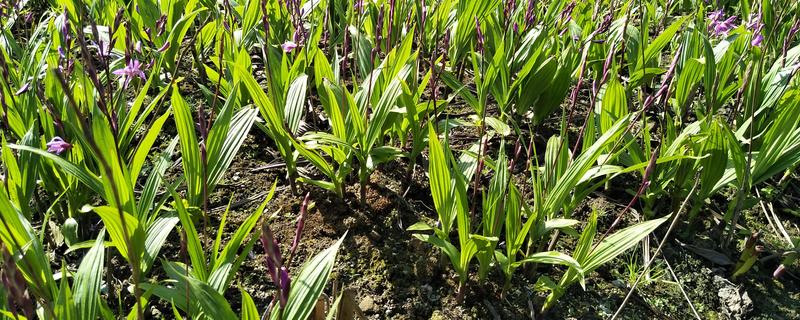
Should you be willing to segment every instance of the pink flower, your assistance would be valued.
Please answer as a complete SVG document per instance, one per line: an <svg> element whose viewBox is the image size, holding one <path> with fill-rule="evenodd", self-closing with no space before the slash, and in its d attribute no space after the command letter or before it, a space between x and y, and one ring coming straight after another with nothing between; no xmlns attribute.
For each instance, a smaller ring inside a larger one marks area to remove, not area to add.
<svg viewBox="0 0 800 320"><path fill-rule="evenodd" d="M292 41L288 41L281 45L281 46L283 50L285 53L289 53L293 51L298 45L294 42Z"/></svg>
<svg viewBox="0 0 800 320"><path fill-rule="evenodd" d="M46 144L48 148L47 151L54 154L59 155L65 151L71 149L72 145L68 143L61 138L57 136L51 139L51 141Z"/></svg>
<svg viewBox="0 0 800 320"><path fill-rule="evenodd" d="M145 74L142 70L142 64L137 60L130 60L126 66L122 69L119 69L112 72L113 74L123 76L125 76L124 87L127 87L129 83L132 78L138 77L143 80L147 80Z"/></svg>

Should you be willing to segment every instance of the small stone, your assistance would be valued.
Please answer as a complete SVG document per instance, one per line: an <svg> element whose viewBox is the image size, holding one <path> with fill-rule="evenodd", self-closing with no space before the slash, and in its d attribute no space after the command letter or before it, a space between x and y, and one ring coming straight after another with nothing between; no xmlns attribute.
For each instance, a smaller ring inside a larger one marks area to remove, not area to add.
<svg viewBox="0 0 800 320"><path fill-rule="evenodd" d="M421 291L421 292L427 300L434 302L439 300L440 299L439 295L435 294L434 290L433 289L431 285L425 284L420 287Z"/></svg>
<svg viewBox="0 0 800 320"><path fill-rule="evenodd" d="M396 313L396 309L393 304L392 306L391 304L386 307L385 314L386 316L390 316Z"/></svg>
<svg viewBox="0 0 800 320"><path fill-rule="evenodd" d="M753 302L749 297L748 293L741 288L738 287L726 279L719 276L714 276L714 282L719 288L718 295L722 309L722 314L728 319L740 320L741 319L746 319L748 314L753 310Z"/></svg>
<svg viewBox="0 0 800 320"><path fill-rule="evenodd" d="M366 312L370 312L375 311L376 308L374 299L370 296L368 296L361 300L360 304L359 302L359 307L362 311Z"/></svg>
<svg viewBox="0 0 800 320"><path fill-rule="evenodd" d="M352 229L356 226L357 222L356 218L351 216L346 218L345 218L343 222L344 226L348 229Z"/></svg>
<svg viewBox="0 0 800 320"><path fill-rule="evenodd" d="M157 319L162 317L162 315L161 311L156 308L157 307L152 307L150 311L151 315L153 319Z"/></svg>

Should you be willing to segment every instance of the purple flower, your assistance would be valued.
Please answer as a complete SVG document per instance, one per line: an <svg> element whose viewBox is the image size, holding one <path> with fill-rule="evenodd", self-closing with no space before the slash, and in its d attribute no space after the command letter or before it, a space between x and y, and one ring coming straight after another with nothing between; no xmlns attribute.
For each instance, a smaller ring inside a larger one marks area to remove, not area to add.
<svg viewBox="0 0 800 320"><path fill-rule="evenodd" d="M295 44L300 43L302 43L303 37L304 39L304 34L305 34L301 26L300 28L296 28L293 34L292 40Z"/></svg>
<svg viewBox="0 0 800 320"><path fill-rule="evenodd" d="M759 30L763 28L763 24L761 21L761 14L757 14L759 15L751 15L746 26L749 30L755 31Z"/></svg>
<svg viewBox="0 0 800 320"><path fill-rule="evenodd" d="M480 24L476 16L475 21L476 25L477 41L477 51L483 53L484 37L482 33Z"/></svg>
<svg viewBox="0 0 800 320"><path fill-rule="evenodd" d="M279 244L275 239L272 232L267 223L262 224L262 230L261 241L265 251L265 258L267 266L267 270L271 279L275 283L279 290L275 295L277 299L280 303L281 307L285 306L288 298L288 294L290 287L290 280L288 270L283 264L283 259L280 252Z"/></svg>
<svg viewBox="0 0 800 320"><path fill-rule="evenodd" d="M797 32L800 28L800 20L796 20L798 21L795 21L789 31L789 34L793 35L797 33Z"/></svg>
<svg viewBox="0 0 800 320"><path fill-rule="evenodd" d="M747 24L746 23L746 27L753 32L753 37L751 41L751 45L754 46L759 47L763 40L763 36L762 32L764 25L761 21L761 14L756 15L751 15Z"/></svg>
<svg viewBox="0 0 800 320"><path fill-rule="evenodd" d="M525 20L526 26L531 25L533 24L535 19L534 12L535 6L534 8L535 3L536 2L531 0L528 3L525 14Z"/></svg>
<svg viewBox="0 0 800 320"><path fill-rule="evenodd" d="M710 13L708 17L710 21L708 27L709 32L714 36L722 36L726 35L730 30L734 28L734 22L737 17L735 16L731 16L724 20L724 13L720 10Z"/></svg>
<svg viewBox="0 0 800 320"><path fill-rule="evenodd" d="M759 47L760 46L763 40L763 35L759 34L756 34L751 41L751 45L757 47Z"/></svg>
<svg viewBox="0 0 800 320"><path fill-rule="evenodd" d="M294 256L294 254L299 244L301 238L302 232L304 228L308 205L310 201L310 193L307 193L302 203L299 216L297 222L294 239L293 240L290 249L290 261Z"/></svg>
<svg viewBox="0 0 800 320"><path fill-rule="evenodd" d="M712 23L718 21L722 20L724 18L724 14L723 10L720 9L711 13L708 15L708 19L712 21Z"/></svg>
<svg viewBox="0 0 800 320"><path fill-rule="evenodd" d="M71 38L70 35L70 29L69 20L67 16L67 12L65 9L63 16L63 23L60 30L63 37L67 40Z"/></svg>
<svg viewBox="0 0 800 320"><path fill-rule="evenodd" d="M504 8L504 16L507 17L510 15L511 11L513 11L516 5L514 0L508 0Z"/></svg>
<svg viewBox="0 0 800 320"><path fill-rule="evenodd" d="M717 36L727 34L727 32L732 28L728 24L724 22L716 23L713 29L713 34Z"/></svg>
<svg viewBox="0 0 800 320"><path fill-rule="evenodd" d="M125 76L124 87L127 87L129 83L132 78L138 77L143 80L147 80L145 74L142 70L142 64L137 60L129 60L128 64L122 69L119 69L112 72L113 74L123 76Z"/></svg>
<svg viewBox="0 0 800 320"><path fill-rule="evenodd" d="M715 28L715 31L719 33L725 34L729 31L734 28L734 22L736 18L735 16L731 16L727 19L717 24Z"/></svg>
<svg viewBox="0 0 800 320"><path fill-rule="evenodd" d="M289 53L293 51L297 46L297 45L295 42L291 41L287 41L281 45L282 48L285 53Z"/></svg>
<svg viewBox="0 0 800 320"><path fill-rule="evenodd" d="M45 145L48 147L47 151L54 154L59 155L65 151L71 149L72 145L63 140L61 137L56 136L51 139L52 140Z"/></svg>

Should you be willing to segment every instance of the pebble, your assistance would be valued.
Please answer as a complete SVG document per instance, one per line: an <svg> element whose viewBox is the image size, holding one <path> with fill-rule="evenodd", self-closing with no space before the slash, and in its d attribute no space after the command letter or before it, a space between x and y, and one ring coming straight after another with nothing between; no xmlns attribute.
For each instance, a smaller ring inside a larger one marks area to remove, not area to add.
<svg viewBox="0 0 800 320"><path fill-rule="evenodd" d="M374 311L376 307L374 299L370 296L368 296L361 300L360 304L359 302L359 307L362 311L366 312L370 312Z"/></svg>
<svg viewBox="0 0 800 320"><path fill-rule="evenodd" d="M748 294L744 289L737 286L726 279L719 276L714 276L714 282L719 288L718 295L722 308L722 312L725 318L737 320L746 319L748 315L753 309L753 303Z"/></svg>
<svg viewBox="0 0 800 320"><path fill-rule="evenodd" d="M357 223L357 220L353 217L352 216L344 219L343 223L346 228L349 229L354 229Z"/></svg>
<svg viewBox="0 0 800 320"><path fill-rule="evenodd" d="M161 318L162 314L160 310L159 311L156 307L152 307L150 311L153 318L154 319Z"/></svg>

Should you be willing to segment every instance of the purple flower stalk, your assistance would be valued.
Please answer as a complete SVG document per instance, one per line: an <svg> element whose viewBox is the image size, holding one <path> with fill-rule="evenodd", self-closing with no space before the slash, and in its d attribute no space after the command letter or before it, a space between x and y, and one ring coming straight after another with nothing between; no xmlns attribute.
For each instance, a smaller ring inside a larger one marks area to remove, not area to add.
<svg viewBox="0 0 800 320"><path fill-rule="evenodd" d="M390 0L390 5L388 21L388 27L387 44L386 49L389 50L389 41L391 40L392 36L392 26L394 22L394 14L396 5L396 1L394 0Z"/></svg>
<svg viewBox="0 0 800 320"><path fill-rule="evenodd" d="M157 53L158 52L162 53L166 51L170 48L170 44L169 42L165 42L161 47L157 49Z"/></svg>
<svg viewBox="0 0 800 320"><path fill-rule="evenodd" d="M382 6L378 13L377 19L375 29L376 27L375 36L376 47L379 51L380 49L380 43L382 42L383 36L382 38L383 33L384 11Z"/></svg>
<svg viewBox="0 0 800 320"><path fill-rule="evenodd" d="M298 218L295 235L292 244L290 248L290 262L294 255L294 254L299 244L304 227L307 214L307 209L310 199L310 193L307 193L301 206L300 214Z"/></svg>
<svg viewBox="0 0 800 320"><path fill-rule="evenodd" d="M800 28L800 20L796 20L798 21L795 21L789 31L790 36L791 35L795 35L798 31Z"/></svg>
<svg viewBox="0 0 800 320"><path fill-rule="evenodd" d="M288 270L285 266L282 266L279 271L279 280L276 284L279 288L279 300L283 308L288 302L289 292L290 294L291 281Z"/></svg>
<svg viewBox="0 0 800 320"><path fill-rule="evenodd" d="M603 20L600 26L597 31L597 33L604 33L609 30L610 27L612 23L613 17L611 13L605 15Z"/></svg>
<svg viewBox="0 0 800 320"><path fill-rule="evenodd" d="M564 8L560 14L560 16L559 20L563 22L565 22L571 20L571 15L573 11L576 6L576 2L572 1Z"/></svg>
<svg viewBox="0 0 800 320"><path fill-rule="evenodd" d="M65 151L71 149L72 145L63 140L61 137L56 136L51 139L51 141L46 144L48 152L53 153L57 155L59 155Z"/></svg>
<svg viewBox="0 0 800 320"><path fill-rule="evenodd" d="M123 69L119 69L111 72L116 75L125 77L124 86L126 89L131 79L138 77L143 80L147 80L145 74L142 70L142 64L137 60L131 59Z"/></svg>
<svg viewBox="0 0 800 320"><path fill-rule="evenodd" d="M784 39L782 50L781 65L784 68L786 64L786 57L788 48L790 44L793 40L796 34L800 28L800 20L795 20L793 24L788 33Z"/></svg>
<svg viewBox="0 0 800 320"><path fill-rule="evenodd" d="M66 41L64 42L68 42L71 38L70 31L70 26L69 21L66 10L65 9L63 16L63 22L60 32L61 30L61 35L63 36Z"/></svg>
<svg viewBox="0 0 800 320"><path fill-rule="evenodd" d="M763 28L763 24L761 21L761 15L760 13L756 15L751 15L746 25L747 28L754 31L759 30Z"/></svg>
<svg viewBox="0 0 800 320"><path fill-rule="evenodd" d="M535 9L535 0L529 0L528 5L526 9L525 18L526 26L531 25L535 22L534 7Z"/></svg>
<svg viewBox="0 0 800 320"><path fill-rule="evenodd" d="M286 306L291 288L291 279L287 265L290 265L300 241L301 235L304 228L307 211L307 207L310 200L310 193L307 193L301 207L300 215L296 226L295 235L290 248L288 261L284 262L279 245L267 223L262 224L262 230L261 241L265 251L265 258L268 272L273 282L279 290L275 295L275 300L277 300L282 308Z"/></svg>
<svg viewBox="0 0 800 320"><path fill-rule="evenodd" d="M268 272L273 282L280 289L276 293L276 297L280 304L281 308L285 307L288 301L288 297L290 289L290 280L287 269L283 266L283 262L280 251L279 244L275 239L272 232L267 223L263 223L262 230L261 241L265 251L265 258Z"/></svg>
<svg viewBox="0 0 800 320"><path fill-rule="evenodd" d="M756 47L760 46L764 38L762 32L764 25L761 21L761 14L753 16L752 14L746 26L747 28L752 31L753 35L751 41L751 45Z"/></svg>
<svg viewBox="0 0 800 320"><path fill-rule="evenodd" d="M508 18L516 5L514 0L507 0L504 9L504 17L507 18Z"/></svg>
<svg viewBox="0 0 800 320"><path fill-rule="evenodd" d="M477 43L477 51L479 51L483 55L484 37L482 33L480 24L476 16L475 21L476 25Z"/></svg>

